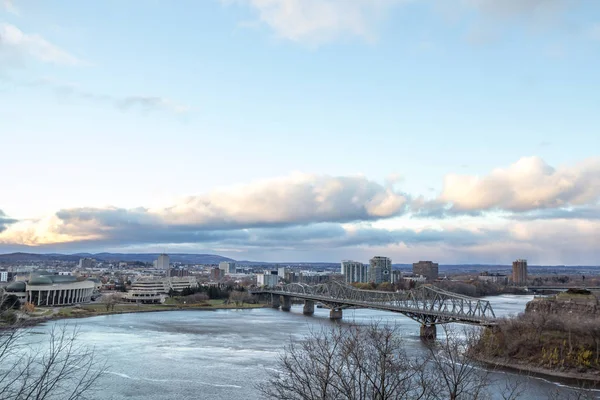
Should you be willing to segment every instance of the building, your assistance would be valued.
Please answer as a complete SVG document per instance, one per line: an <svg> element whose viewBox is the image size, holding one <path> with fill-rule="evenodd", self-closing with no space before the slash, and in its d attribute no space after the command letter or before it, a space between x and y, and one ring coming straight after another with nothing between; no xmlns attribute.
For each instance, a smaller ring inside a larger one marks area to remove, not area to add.
<svg viewBox="0 0 600 400"><path fill-rule="evenodd" d="M222 270L224 275L231 274L235 274L236 272L236 266L235 262L225 261L223 261L219 263L219 269L221 269Z"/></svg>
<svg viewBox="0 0 600 400"><path fill-rule="evenodd" d="M223 271L219 268L212 268L210 272L210 280L213 281L218 281L224 276Z"/></svg>
<svg viewBox="0 0 600 400"><path fill-rule="evenodd" d="M503 274L495 273L483 272L478 276L478 280L482 281L495 283L500 285L504 285L508 284L508 276Z"/></svg>
<svg viewBox="0 0 600 400"><path fill-rule="evenodd" d="M276 270L274 271L265 271L262 273L257 274L257 286L273 287L277 285L279 281L278 271Z"/></svg>
<svg viewBox="0 0 600 400"><path fill-rule="evenodd" d="M81 258L79 261L78 268L81 269L90 269L94 267L95 260L90 258Z"/></svg>
<svg viewBox="0 0 600 400"><path fill-rule="evenodd" d="M385 282L390 282L391 278L392 262L390 258L380 256L376 256L370 259L369 272L369 281L373 282L377 284Z"/></svg>
<svg viewBox="0 0 600 400"><path fill-rule="evenodd" d="M527 264L527 260L523 259L519 259L514 261L512 265L512 280L515 285L526 285L528 279Z"/></svg>
<svg viewBox="0 0 600 400"><path fill-rule="evenodd" d="M360 262L348 260L343 260L341 263L341 273L344 277L346 283L364 282L368 282L369 279L368 274L368 266Z"/></svg>
<svg viewBox="0 0 600 400"><path fill-rule="evenodd" d="M188 269L178 268L168 269L168 276L171 277L185 277L190 276L190 272Z"/></svg>
<svg viewBox="0 0 600 400"><path fill-rule="evenodd" d="M433 281L438 279L439 266L438 263L434 263L431 261L420 261L417 263L413 263L413 275L421 275L426 277L427 281Z"/></svg>
<svg viewBox="0 0 600 400"><path fill-rule="evenodd" d="M89 302L95 290L95 282L88 280L78 280L74 276L54 275L32 275L25 281L16 281L6 286L5 291L18 297L21 303L30 302L37 306L52 306L69 305Z"/></svg>
<svg viewBox="0 0 600 400"><path fill-rule="evenodd" d="M276 270L278 271L278 275L281 279L285 279L286 274L289 270L288 268L284 267L280 267Z"/></svg>
<svg viewBox="0 0 600 400"><path fill-rule="evenodd" d="M130 288L123 298L125 301L145 303L163 303L168 294L171 290L179 292L187 288L197 287L198 283L195 277L191 276L186 277L175 277L155 279L151 278L144 278L134 281Z"/></svg>
<svg viewBox="0 0 600 400"><path fill-rule="evenodd" d="M160 270L165 270L165 271L169 269L170 261L169 256L166 254L160 254L156 262L156 268Z"/></svg>
<svg viewBox="0 0 600 400"><path fill-rule="evenodd" d="M8 282L8 272L6 271L0 271L0 282Z"/></svg>
<svg viewBox="0 0 600 400"><path fill-rule="evenodd" d="M391 283L397 283L402 282L403 276L402 271L398 270L392 270L391 273Z"/></svg>

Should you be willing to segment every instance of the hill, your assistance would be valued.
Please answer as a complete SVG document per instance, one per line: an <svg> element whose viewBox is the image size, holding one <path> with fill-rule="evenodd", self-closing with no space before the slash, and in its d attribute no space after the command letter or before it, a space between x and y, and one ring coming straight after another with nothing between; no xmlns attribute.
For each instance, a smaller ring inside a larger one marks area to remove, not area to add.
<svg viewBox="0 0 600 400"><path fill-rule="evenodd" d="M158 258L159 253L87 253L65 254L58 254L54 253L48 254L22 253L10 253L8 254L0 254L0 263L46 262L53 261L77 261L81 258L87 257L95 259L100 261L115 262L121 261L126 262L131 261L152 262ZM194 254L176 253L169 255L171 262L178 263L176 262L195 264L217 264L222 261L236 261L234 259L212 254Z"/></svg>

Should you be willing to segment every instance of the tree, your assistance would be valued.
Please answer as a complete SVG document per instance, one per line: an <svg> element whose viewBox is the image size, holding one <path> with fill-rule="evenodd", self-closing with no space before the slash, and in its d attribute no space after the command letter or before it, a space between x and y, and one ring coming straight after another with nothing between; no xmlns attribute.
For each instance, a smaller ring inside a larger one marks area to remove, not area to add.
<svg viewBox="0 0 600 400"><path fill-rule="evenodd" d="M102 301L105 307L107 312L110 311L114 311L115 306L116 306L121 298L121 296L115 293L116 294L112 294L103 296Z"/></svg>
<svg viewBox="0 0 600 400"><path fill-rule="evenodd" d="M431 393L432 399L448 399L452 400L463 399L480 399L486 395L485 390L489 383L489 371L478 366L472 349L479 340L479 332L472 330L465 330L463 337L445 325L441 325L445 334L441 340L429 344L427 363L430 367L426 369L428 376L426 380L429 386L436 388Z"/></svg>
<svg viewBox="0 0 600 400"><path fill-rule="evenodd" d="M419 384L423 371L423 364L416 359L412 360L405 355L403 342L396 333L395 328L375 325L367 326L339 326L329 331L312 332L306 340L299 342L292 341L286 348L278 363L279 375L271 378L258 388L265 397L273 399L304 400L354 399L360 400L373 399L383 400L390 399L425 399L426 393L424 386Z"/></svg>
<svg viewBox="0 0 600 400"><path fill-rule="evenodd" d="M20 307L20 303L19 299L16 295L12 294L7 294L1 297L0 298L0 312L3 312L12 309L16 309L17 311Z"/></svg>
<svg viewBox="0 0 600 400"><path fill-rule="evenodd" d="M82 399L92 391L99 378L106 370L106 362L99 361L93 351L77 343L78 329L68 329L67 325L55 325L49 332L47 345L40 348L27 344L28 331L15 324L8 328L0 331L0 399L26 400L63 399L69 400Z"/></svg>

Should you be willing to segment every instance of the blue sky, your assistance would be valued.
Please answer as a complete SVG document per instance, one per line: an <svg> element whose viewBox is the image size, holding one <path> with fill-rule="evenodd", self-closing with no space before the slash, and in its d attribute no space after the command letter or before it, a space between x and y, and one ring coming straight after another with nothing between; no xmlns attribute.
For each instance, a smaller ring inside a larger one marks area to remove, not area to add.
<svg viewBox="0 0 600 400"><path fill-rule="evenodd" d="M508 263L516 257L530 258L530 263L597 264L600 257L600 111L600 2L581 0L224 0L205 1L117 0L91 3L71 1L0 0L0 182L0 251L172 251L213 252L239 259L333 261L343 258L367 259L376 254L389 255L396 263L432 258L441 262Z"/></svg>

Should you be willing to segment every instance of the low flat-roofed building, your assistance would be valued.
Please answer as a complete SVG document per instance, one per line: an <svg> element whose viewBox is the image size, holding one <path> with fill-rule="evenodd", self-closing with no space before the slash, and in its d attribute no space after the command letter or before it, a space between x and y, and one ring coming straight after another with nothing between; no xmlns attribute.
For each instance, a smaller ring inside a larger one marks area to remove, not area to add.
<svg viewBox="0 0 600 400"><path fill-rule="evenodd" d="M95 290L95 282L88 280L78 280L74 276L56 275L31 275L27 281L16 281L6 286L4 290L8 293L16 295L22 303L29 302L37 306L54 306L69 305L89 302Z"/></svg>

